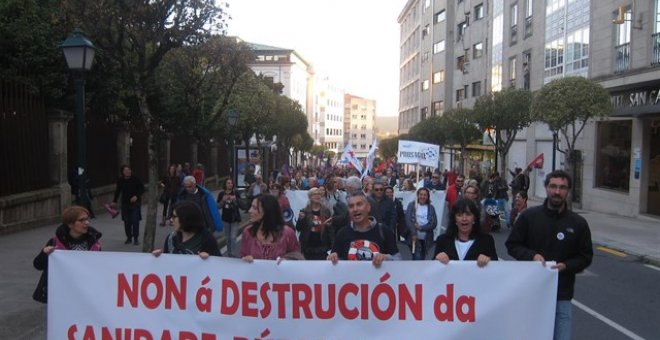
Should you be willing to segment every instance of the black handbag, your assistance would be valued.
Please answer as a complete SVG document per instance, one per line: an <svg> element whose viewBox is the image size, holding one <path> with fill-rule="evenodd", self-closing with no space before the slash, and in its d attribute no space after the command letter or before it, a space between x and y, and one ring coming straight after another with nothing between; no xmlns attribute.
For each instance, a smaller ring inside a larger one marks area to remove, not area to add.
<svg viewBox="0 0 660 340"><path fill-rule="evenodd" d="M32 296L34 300L43 303L47 303L47 278L46 280L47 275L46 271L43 271L41 275L36 288Z"/></svg>
<svg viewBox="0 0 660 340"><path fill-rule="evenodd" d="M169 197L168 197L166 192L165 191L160 195L159 200L159 201L161 204L165 204L168 201Z"/></svg>

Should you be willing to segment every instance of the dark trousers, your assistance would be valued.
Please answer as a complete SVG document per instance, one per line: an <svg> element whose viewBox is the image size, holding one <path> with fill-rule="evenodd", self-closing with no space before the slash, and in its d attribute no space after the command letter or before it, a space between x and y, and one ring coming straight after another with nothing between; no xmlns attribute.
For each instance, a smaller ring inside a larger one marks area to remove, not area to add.
<svg viewBox="0 0 660 340"><path fill-rule="evenodd" d="M425 240L418 240L415 246L415 253L412 253L412 258L414 261L421 260L426 260L427 252L427 241ZM411 252L412 250L412 245L411 247Z"/></svg>
<svg viewBox="0 0 660 340"><path fill-rule="evenodd" d="M126 213L122 215L124 222L124 226L127 239L131 239L137 241L139 236L139 226L141 215L140 206L136 207L132 207L122 208L126 210L122 212Z"/></svg>
<svg viewBox="0 0 660 340"><path fill-rule="evenodd" d="M167 199L163 205L163 207L162 216L164 220L167 219L171 218L172 210L176 199L176 195L173 195Z"/></svg>

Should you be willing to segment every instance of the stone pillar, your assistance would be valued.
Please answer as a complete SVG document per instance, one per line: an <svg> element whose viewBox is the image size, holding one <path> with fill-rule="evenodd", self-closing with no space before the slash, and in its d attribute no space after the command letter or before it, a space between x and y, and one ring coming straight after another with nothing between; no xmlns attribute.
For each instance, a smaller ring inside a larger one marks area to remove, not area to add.
<svg viewBox="0 0 660 340"><path fill-rule="evenodd" d="M68 142L67 139L67 127L68 123L73 117L73 113L62 110L53 109L48 112L49 154L48 166L49 168L49 181L60 189L60 211L71 204L72 200L71 196L71 188L68 182L67 149Z"/></svg>
<svg viewBox="0 0 660 340"><path fill-rule="evenodd" d="M117 134L117 155L118 165L120 166L124 164L130 164L130 146L131 142L130 133L126 125L120 125L119 130ZM115 169L115 171L119 177L119 168Z"/></svg>

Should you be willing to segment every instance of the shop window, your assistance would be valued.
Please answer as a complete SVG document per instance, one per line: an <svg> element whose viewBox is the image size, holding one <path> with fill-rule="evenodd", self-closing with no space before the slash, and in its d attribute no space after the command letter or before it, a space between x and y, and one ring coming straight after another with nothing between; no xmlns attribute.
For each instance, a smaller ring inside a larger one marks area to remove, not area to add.
<svg viewBox="0 0 660 340"><path fill-rule="evenodd" d="M631 161L631 145L632 121L628 120L618 121L599 122L597 130L598 146L596 156L596 187L628 192L629 188Z"/></svg>

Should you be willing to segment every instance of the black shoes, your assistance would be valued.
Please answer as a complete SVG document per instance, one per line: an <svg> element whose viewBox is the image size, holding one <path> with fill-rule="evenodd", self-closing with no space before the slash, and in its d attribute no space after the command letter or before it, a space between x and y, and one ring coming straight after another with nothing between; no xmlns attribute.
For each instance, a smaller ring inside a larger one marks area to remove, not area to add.
<svg viewBox="0 0 660 340"><path fill-rule="evenodd" d="M131 242L131 238L130 237L128 238L127 239L124 243L125 244L130 244Z"/></svg>
<svg viewBox="0 0 660 340"><path fill-rule="evenodd" d="M133 245L139 245L140 244L138 240L136 238L133 242Z"/></svg>

